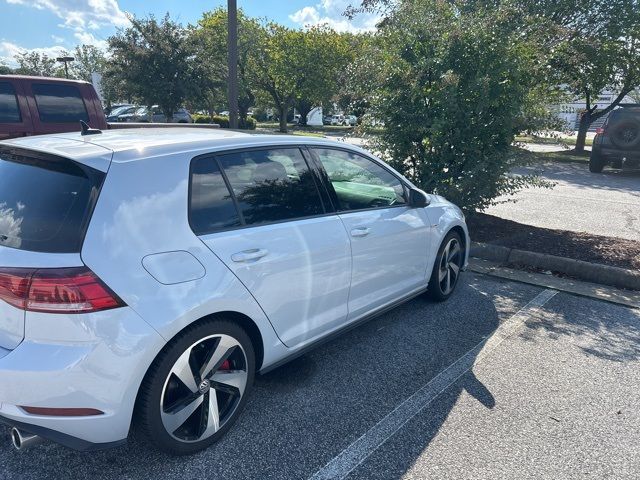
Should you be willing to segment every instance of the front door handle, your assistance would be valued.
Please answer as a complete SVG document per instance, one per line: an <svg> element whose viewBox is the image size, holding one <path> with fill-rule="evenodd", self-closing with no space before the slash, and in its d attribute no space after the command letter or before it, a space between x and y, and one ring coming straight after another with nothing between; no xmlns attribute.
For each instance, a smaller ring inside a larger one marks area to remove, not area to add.
<svg viewBox="0 0 640 480"><path fill-rule="evenodd" d="M239 252L231 255L231 259L235 262L249 262L258 260L262 258L268 254L268 251L265 249L252 249Z"/></svg>
<svg viewBox="0 0 640 480"><path fill-rule="evenodd" d="M351 230L351 236L354 237L364 237L370 234L370 228L364 227L360 227Z"/></svg>

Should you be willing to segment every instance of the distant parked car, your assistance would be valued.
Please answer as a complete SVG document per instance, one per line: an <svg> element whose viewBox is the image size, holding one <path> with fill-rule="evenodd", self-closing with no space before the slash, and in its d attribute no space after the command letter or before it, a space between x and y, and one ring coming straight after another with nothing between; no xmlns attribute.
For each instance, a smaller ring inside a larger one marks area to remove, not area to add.
<svg viewBox="0 0 640 480"><path fill-rule="evenodd" d="M121 106L117 108L112 109L110 114L106 118L108 122L114 122L125 121L121 119L123 115L133 114L139 107L132 105L127 105L125 106Z"/></svg>
<svg viewBox="0 0 640 480"><path fill-rule="evenodd" d="M133 122L167 123L193 123L193 119L188 111L183 108L178 109L174 114L170 122L167 122L164 114L159 106L152 106L150 110L148 107L140 107L133 113L122 116L123 120L120 121Z"/></svg>
<svg viewBox="0 0 640 480"><path fill-rule="evenodd" d="M355 126L357 123L357 117L354 115L349 115L345 117L345 124L351 126Z"/></svg>
<svg viewBox="0 0 640 480"><path fill-rule="evenodd" d="M331 125L332 116L330 115L328 115L323 117L323 125Z"/></svg>
<svg viewBox="0 0 640 480"><path fill-rule="evenodd" d="M331 125L337 126L344 125L345 123L345 119L344 115L336 114L337 115L333 115L331 119Z"/></svg>
<svg viewBox="0 0 640 480"><path fill-rule="evenodd" d="M113 115L116 109L119 109L123 107L130 107L134 106L133 104L125 103L123 104L113 104L109 106L104 108L104 112L106 116Z"/></svg>
<svg viewBox="0 0 640 480"><path fill-rule="evenodd" d="M617 169L640 168L640 106L634 106L617 109L612 111L602 128L598 129L593 143L589 166L590 172L600 173L606 165Z"/></svg>

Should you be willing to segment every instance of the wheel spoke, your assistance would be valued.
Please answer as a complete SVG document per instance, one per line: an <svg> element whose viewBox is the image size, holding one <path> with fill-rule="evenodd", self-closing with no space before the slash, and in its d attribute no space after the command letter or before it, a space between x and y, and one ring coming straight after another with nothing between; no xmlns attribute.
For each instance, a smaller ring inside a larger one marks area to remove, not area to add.
<svg viewBox="0 0 640 480"><path fill-rule="evenodd" d="M236 396L243 396L247 380L247 372L240 370L233 370L231 371L217 371L211 378L211 383L213 388Z"/></svg>
<svg viewBox="0 0 640 480"><path fill-rule="evenodd" d="M459 254L461 250L459 245L457 242L453 243L453 248L451 248L449 254L446 258L449 263Z"/></svg>
<svg viewBox="0 0 640 480"><path fill-rule="evenodd" d="M216 372L221 365L233 352L238 345L234 339L226 335L222 335L219 341L211 353L209 359L200 370L201 378L209 378L212 374Z"/></svg>
<svg viewBox="0 0 640 480"><path fill-rule="evenodd" d="M451 284L451 273L449 269L447 269L446 272L446 288L444 293L447 294L449 293Z"/></svg>
<svg viewBox="0 0 640 480"><path fill-rule="evenodd" d="M188 403L172 407L170 412L161 411L161 415L162 421L167 431L173 434L178 428L182 426L203 402L203 395L199 395L194 398Z"/></svg>
<svg viewBox="0 0 640 480"><path fill-rule="evenodd" d="M439 282L442 282L445 278L447 274L447 270L449 270L445 267L439 269Z"/></svg>
<svg viewBox="0 0 640 480"><path fill-rule="evenodd" d="M212 389L204 396L208 402L208 411L206 427L203 432L202 437L207 437L216 432L220 427L220 420L218 403L217 396L217 392L213 389Z"/></svg>
<svg viewBox="0 0 640 480"><path fill-rule="evenodd" d="M450 262L449 265L450 268L453 272L455 276L457 278L460 268L458 264L454 262Z"/></svg>
<svg viewBox="0 0 640 480"><path fill-rule="evenodd" d="M191 350L189 349L180 356L173 367L172 372L182 383L194 393L198 391L197 383L192 369L190 363Z"/></svg>

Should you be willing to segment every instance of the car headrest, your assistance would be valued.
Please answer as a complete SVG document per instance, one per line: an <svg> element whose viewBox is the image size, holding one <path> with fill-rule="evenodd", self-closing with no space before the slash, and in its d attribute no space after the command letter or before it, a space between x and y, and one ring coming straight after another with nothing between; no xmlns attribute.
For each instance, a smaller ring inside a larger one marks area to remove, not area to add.
<svg viewBox="0 0 640 480"><path fill-rule="evenodd" d="M253 172L252 177L253 182L262 182L266 180L271 180L286 179L287 175L285 167L281 164L274 161L269 160L257 164Z"/></svg>

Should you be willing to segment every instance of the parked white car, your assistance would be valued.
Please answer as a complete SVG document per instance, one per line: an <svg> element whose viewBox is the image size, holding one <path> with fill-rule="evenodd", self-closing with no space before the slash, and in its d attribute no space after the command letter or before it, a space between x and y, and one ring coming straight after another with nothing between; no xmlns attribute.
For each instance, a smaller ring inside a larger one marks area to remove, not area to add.
<svg viewBox="0 0 640 480"><path fill-rule="evenodd" d="M435 300L449 299L467 262L469 239L462 211L441 197L424 193L383 162L360 148L319 138L250 135L223 130L177 129L127 129L29 137L0 143L0 421L10 425L15 446L23 448L45 438L78 450L100 449L125 443L132 422L161 450L175 454L189 454L205 448L225 434L243 409L256 373L271 370L336 333L426 291Z"/></svg>
<svg viewBox="0 0 640 480"><path fill-rule="evenodd" d="M167 123L166 117L158 105L150 108L142 106L144 107L139 107L133 112L119 116L118 121L131 122ZM169 123L193 123L193 119L189 112L184 108L179 108L173 115L172 119Z"/></svg>

